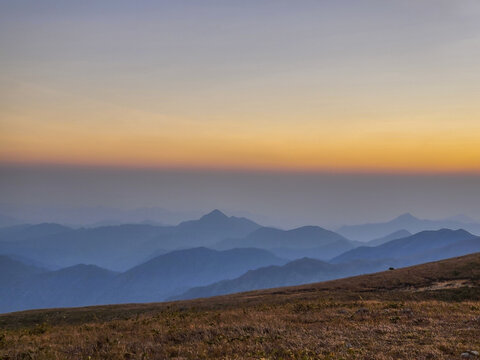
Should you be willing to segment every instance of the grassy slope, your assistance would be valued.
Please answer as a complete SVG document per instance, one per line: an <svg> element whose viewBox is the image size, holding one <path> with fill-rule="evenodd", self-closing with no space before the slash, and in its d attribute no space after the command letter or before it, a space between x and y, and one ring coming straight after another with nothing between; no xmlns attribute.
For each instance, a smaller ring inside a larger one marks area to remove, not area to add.
<svg viewBox="0 0 480 360"><path fill-rule="evenodd" d="M191 359L210 358L383 359L402 359L458 358L463 350L480 350L480 253L388 272L301 286L257 291L212 298L170 303L105 306L71 309L38 310L0 315L0 359L44 358L61 359L89 358L94 359L157 359L168 358Z"/></svg>

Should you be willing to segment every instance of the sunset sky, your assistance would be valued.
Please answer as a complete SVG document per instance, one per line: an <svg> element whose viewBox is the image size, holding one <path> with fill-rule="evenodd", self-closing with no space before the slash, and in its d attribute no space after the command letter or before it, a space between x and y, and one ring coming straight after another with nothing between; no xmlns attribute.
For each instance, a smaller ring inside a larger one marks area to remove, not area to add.
<svg viewBox="0 0 480 360"><path fill-rule="evenodd" d="M2 202L15 205L158 206L183 210L209 210L213 207L251 211L277 218L297 218L292 223L357 221L389 217L408 210L429 217L466 212L480 219L480 2L476 0L334 0L243 0L161 1L101 0L9 0L0 2L0 193Z"/></svg>
<svg viewBox="0 0 480 360"><path fill-rule="evenodd" d="M82 1L22 0L0 2L0 159L1 163L92 165L122 167L251 169L416 172L480 172L480 3L475 0L451 1L434 0L364 1Z"/></svg>

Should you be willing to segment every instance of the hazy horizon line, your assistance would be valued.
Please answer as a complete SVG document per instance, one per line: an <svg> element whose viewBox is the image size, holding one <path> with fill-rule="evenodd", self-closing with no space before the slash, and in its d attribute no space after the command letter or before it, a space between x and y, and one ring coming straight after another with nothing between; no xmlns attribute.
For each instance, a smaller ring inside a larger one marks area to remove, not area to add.
<svg viewBox="0 0 480 360"><path fill-rule="evenodd" d="M81 163L59 162L9 162L1 161L0 168L15 169L28 168L49 169L93 170L116 171L132 171L175 172L182 173L191 172L198 173L211 172L226 173L267 174L276 173L288 175L300 174L349 175L347 174L358 175L426 176L437 175L453 176L457 175L462 176L480 176L480 168L476 169L438 169L426 168L422 169L414 168L399 168L394 167L390 168L362 167L349 168L345 167L311 167L267 166L262 167L252 166L234 166L194 165L132 164Z"/></svg>

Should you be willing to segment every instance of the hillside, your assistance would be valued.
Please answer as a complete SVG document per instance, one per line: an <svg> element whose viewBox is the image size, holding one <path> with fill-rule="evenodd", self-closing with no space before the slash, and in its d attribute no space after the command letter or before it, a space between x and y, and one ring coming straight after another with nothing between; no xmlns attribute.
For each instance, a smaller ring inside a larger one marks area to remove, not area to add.
<svg viewBox="0 0 480 360"><path fill-rule="evenodd" d="M397 264L406 266L434 260L438 260L454 256L458 256L480 251L480 238L475 236L464 230L458 230L443 229L435 231L423 231L408 237L391 241L375 247L362 246L346 252L331 260L334 263L347 263L356 260L368 260L395 259ZM455 251L455 244L459 244L467 240L470 247L466 247L466 242L463 247L458 247L458 251Z"/></svg>
<svg viewBox="0 0 480 360"><path fill-rule="evenodd" d="M206 286L194 287L182 294L171 298L172 300L179 299L189 299L227 294L260 289L264 289L303 284L322 281L378 271L388 269L392 262L386 263L379 261L353 261L347 264L332 264L319 260L308 258L295 260L282 266L269 266L254 270L251 270L237 278L230 280L223 280Z"/></svg>
<svg viewBox="0 0 480 360"><path fill-rule="evenodd" d="M480 349L480 326L478 322L480 307L480 253L462 257L374 274L294 287L271 289L197 300L152 304L136 304L69 309L38 310L0 315L0 326L3 330L0 357L16 359L25 357L75 359L79 358L104 359L168 358L199 359L242 358L247 359L270 358L307 359L451 359L460 358L463 352Z"/></svg>

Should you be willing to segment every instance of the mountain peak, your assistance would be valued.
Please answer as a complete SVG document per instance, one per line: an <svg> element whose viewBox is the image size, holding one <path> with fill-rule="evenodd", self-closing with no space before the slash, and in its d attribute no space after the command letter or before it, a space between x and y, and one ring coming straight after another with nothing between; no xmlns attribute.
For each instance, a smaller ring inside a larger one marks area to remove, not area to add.
<svg viewBox="0 0 480 360"><path fill-rule="evenodd" d="M224 214L224 213L217 209L214 209L214 210L207 214L201 217L201 220L208 220L206 219L213 220L221 220L228 219L228 216Z"/></svg>
<svg viewBox="0 0 480 360"><path fill-rule="evenodd" d="M410 213L407 212L407 213L402 214L393 220L407 221L412 220L418 220L417 218Z"/></svg>

